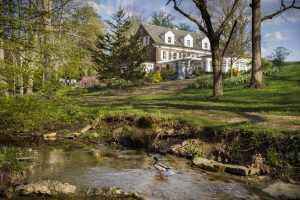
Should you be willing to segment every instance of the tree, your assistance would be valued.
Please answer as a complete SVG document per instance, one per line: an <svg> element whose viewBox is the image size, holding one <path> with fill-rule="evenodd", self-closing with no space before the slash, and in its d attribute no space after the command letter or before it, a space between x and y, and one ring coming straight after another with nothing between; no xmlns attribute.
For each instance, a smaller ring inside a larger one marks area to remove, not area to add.
<svg viewBox="0 0 300 200"><path fill-rule="evenodd" d="M101 29L101 22L93 9L87 5L86 1L80 0L3 0L0 4L0 54L0 87L4 88L2 94L21 94L25 93L30 94L36 91L43 89L44 80L56 81L65 74L71 75L77 79L79 74L91 65L91 57L88 49L93 47L96 39Z"/></svg>
<svg viewBox="0 0 300 200"><path fill-rule="evenodd" d="M252 0L252 3L249 5L252 9L252 66L251 85L249 85L253 88L259 88L263 86L263 75L261 67L261 22L265 21L269 19L274 19L272 18L276 17L285 11L292 8L296 9L300 9L300 6L296 6L296 0L291 0L293 1L288 2L284 0L281 0L280 5L280 9L275 12L270 14L263 17L261 17L261 0Z"/></svg>
<svg viewBox="0 0 300 200"><path fill-rule="evenodd" d="M161 11L158 13L154 12L152 16L152 19L151 24L164 27L169 28L173 28L174 26L174 22L173 24L174 18L171 14Z"/></svg>
<svg viewBox="0 0 300 200"><path fill-rule="evenodd" d="M212 56L213 76L213 96L217 98L223 96L222 73L222 68L221 70L222 62L223 58L234 30L237 22L235 21L229 35L227 42L223 48L220 47L222 34L226 25L232 20L235 12L239 5L240 0L234 0L234 1L229 12L222 21L218 27L213 21L211 13L209 11L209 7L206 0L192 0L200 12L203 20L198 19L194 17L189 13L180 8L180 1L174 0L168 0L167 4L173 2L174 9L193 22L198 26L199 30L203 32L210 40Z"/></svg>
<svg viewBox="0 0 300 200"><path fill-rule="evenodd" d="M274 49L272 54L266 58L276 65L283 65L288 55L290 55L291 52L290 52L287 48L280 46Z"/></svg>
<svg viewBox="0 0 300 200"><path fill-rule="evenodd" d="M251 43L251 35L249 30L250 21L246 11L248 6L246 1L242 2L241 2L234 15L234 19L239 19L236 25L236 28L232 35L232 37L228 45L228 47L226 51L226 56L230 58L230 77L232 77L233 68L233 64L240 59L250 55ZM222 46L226 46L226 40L229 36L231 31L234 24L234 21L230 21L226 27L224 29L223 33L224 37L222 39ZM230 12L230 7L228 1L230 0L226 0L225 2L224 0L223 11L223 16L221 20Z"/></svg>
<svg viewBox="0 0 300 200"><path fill-rule="evenodd" d="M192 32L194 31L191 27L190 25L184 23L180 23L177 27L180 31L181 30Z"/></svg>
<svg viewBox="0 0 300 200"><path fill-rule="evenodd" d="M128 36L128 32L131 27L131 22L123 9L119 8L113 15L113 21L106 21L110 29L106 34L100 34L98 37L95 50L93 50L93 57L95 70L98 72L100 78L104 78L111 79L113 78L129 80L133 81L141 78L145 75L143 67L140 65L146 60L147 56L147 47L142 47L141 43L141 39L139 34L132 36Z"/></svg>

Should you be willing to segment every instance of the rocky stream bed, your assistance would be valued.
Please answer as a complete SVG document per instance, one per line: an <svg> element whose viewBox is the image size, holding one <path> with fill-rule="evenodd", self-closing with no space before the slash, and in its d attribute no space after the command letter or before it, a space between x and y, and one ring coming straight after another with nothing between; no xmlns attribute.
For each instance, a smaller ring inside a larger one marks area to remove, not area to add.
<svg viewBox="0 0 300 200"><path fill-rule="evenodd" d="M273 169L266 165L259 146L255 151L249 150L239 162L235 161L229 151L230 144L217 137L212 130L200 129L190 124L179 121L171 122L142 117L137 119L129 117L107 117L78 131L55 131L37 134L2 134L0 140L3 147L13 147L19 154L18 159L27 164L25 172L11 173L9 167L2 166L0 172L1 180L0 189L2 196L20 199L60 198L81 199L201 199L300 199L300 188L296 181L289 179L289 183L267 176ZM171 176L165 176L158 173L153 167L153 155L159 156L162 162L170 166L175 173ZM290 141L298 141L299 138L292 137Z"/></svg>

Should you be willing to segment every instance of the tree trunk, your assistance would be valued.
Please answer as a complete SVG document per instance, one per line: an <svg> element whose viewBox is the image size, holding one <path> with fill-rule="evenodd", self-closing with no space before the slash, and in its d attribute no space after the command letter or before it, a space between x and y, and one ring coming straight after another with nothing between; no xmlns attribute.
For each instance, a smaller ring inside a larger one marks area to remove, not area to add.
<svg viewBox="0 0 300 200"><path fill-rule="evenodd" d="M232 56L231 55L230 62L230 79L232 79L233 75L233 60L234 60Z"/></svg>
<svg viewBox="0 0 300 200"><path fill-rule="evenodd" d="M218 42L211 42L212 59L213 75L213 97L214 97L218 98L223 96L223 92L222 77L222 67L221 69L222 62L222 58L221 53L219 49L219 45Z"/></svg>
<svg viewBox="0 0 300 200"><path fill-rule="evenodd" d="M19 80L19 94L22 95L24 94L24 86L23 71L23 60L22 56L23 55L19 55L19 67L21 68L21 72L19 72L19 78L18 76ZM21 50L20 53L21 54Z"/></svg>
<svg viewBox="0 0 300 200"><path fill-rule="evenodd" d="M29 50L27 54L26 54L28 59L27 63L28 71L28 78L27 83L26 94L30 94L29 95L33 93L33 88L34 80L33 82L34 74L34 63L33 58L34 60L34 54L32 50ZM32 25L29 25L28 38L28 43L36 45L35 44L35 39ZM35 5L38 5L36 1L33 2L29 1L29 10L31 15L33 11L34 13L34 8L33 3L35 3Z"/></svg>
<svg viewBox="0 0 300 200"><path fill-rule="evenodd" d="M8 85L6 81L4 79L3 75L0 74L0 85L2 90L1 93L5 96L9 96L7 85ZM0 68L4 67L4 61L5 63L4 58L5 60L4 55L4 49L1 49L0 47Z"/></svg>
<svg viewBox="0 0 300 200"><path fill-rule="evenodd" d="M255 88L259 88L263 86L263 76L261 68L261 4L260 0L252 0L252 6L251 4L252 10L252 69L251 86L249 87Z"/></svg>
<svg viewBox="0 0 300 200"><path fill-rule="evenodd" d="M19 94L22 95L24 94L24 85L23 76L22 72L19 76L19 83L20 85L19 90Z"/></svg>
<svg viewBox="0 0 300 200"><path fill-rule="evenodd" d="M52 41L52 33L51 16L52 4L52 0L43 0L43 8L45 12L44 21L45 25L44 44L44 80L47 81L51 80L51 52L50 48Z"/></svg>

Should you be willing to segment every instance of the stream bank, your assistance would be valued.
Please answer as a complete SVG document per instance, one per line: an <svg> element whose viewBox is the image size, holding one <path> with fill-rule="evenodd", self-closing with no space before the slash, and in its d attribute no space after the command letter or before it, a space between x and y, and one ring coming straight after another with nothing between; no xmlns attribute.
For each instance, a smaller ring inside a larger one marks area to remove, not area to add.
<svg viewBox="0 0 300 200"><path fill-rule="evenodd" d="M248 124L240 124L234 127L222 127L206 128L198 127L186 121L175 120L156 119L149 117L115 116L105 116L97 120L92 124L87 126L80 130L72 132L65 130L61 130L54 132L39 134L34 133L28 134L1 134L0 139L1 144L8 146L12 144L19 146L30 147L34 144L36 145L57 146L65 150L71 150L84 147L92 144L96 145L105 143L111 146L123 146L136 149L145 149L149 152L155 152L167 155L170 154L190 159L203 158L226 165L230 164L247 166L245 168L256 167L258 175L269 175L273 178L281 178L282 180L294 183L299 181L299 159L298 161L300 141L298 134L289 134L274 137L272 133L267 130L259 130L252 127Z"/></svg>

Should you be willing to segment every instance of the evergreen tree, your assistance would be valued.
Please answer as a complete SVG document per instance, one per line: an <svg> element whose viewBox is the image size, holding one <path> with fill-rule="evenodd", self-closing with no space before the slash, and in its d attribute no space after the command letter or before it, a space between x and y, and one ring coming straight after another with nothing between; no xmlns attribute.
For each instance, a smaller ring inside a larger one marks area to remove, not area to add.
<svg viewBox="0 0 300 200"><path fill-rule="evenodd" d="M169 28L173 28L174 26L174 22L173 24L174 18L171 14L161 11L158 13L154 12L152 16L152 19L151 24L164 27Z"/></svg>
<svg viewBox="0 0 300 200"><path fill-rule="evenodd" d="M144 75L144 70L141 65L145 60L147 56L147 47L142 47L141 43L141 39L139 35L131 36L126 36L129 34L126 34L131 27L131 22L123 9L119 8L113 16L113 21L106 21L108 25L110 30L105 34L99 35L96 45L96 48L93 52L93 57L95 65L95 68L98 73L100 78L106 78L110 79L113 78L129 80L133 81L142 78Z"/></svg>

